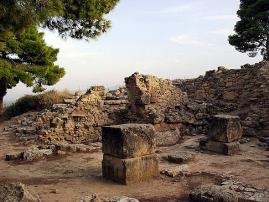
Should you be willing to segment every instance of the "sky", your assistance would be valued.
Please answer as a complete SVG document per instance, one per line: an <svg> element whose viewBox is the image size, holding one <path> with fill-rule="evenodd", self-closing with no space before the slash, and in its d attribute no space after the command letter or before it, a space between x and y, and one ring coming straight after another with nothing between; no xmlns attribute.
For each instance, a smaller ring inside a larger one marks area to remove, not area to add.
<svg viewBox="0 0 269 202"><path fill-rule="evenodd" d="M93 85L103 85L108 88L111 89L124 84L124 78L135 72L154 75L164 78L170 79L183 78L181 79L194 78L200 75L204 75L205 71L215 69L219 66L224 66L228 68L240 68L241 65L248 63L252 64L262 59L260 57L252 58L243 53L237 52L234 47L230 46L227 40L229 34L233 34L233 29L235 24L238 19L236 13L239 7L239 0L227 0L223 1L211 0L121 0L117 7L106 17L112 21L112 26L107 32L97 39L88 41L68 39L62 39L54 32L43 30L47 44L60 49L58 56L57 64L65 68L66 74L55 86L48 88L57 90L68 89L72 91L85 90ZM8 92L4 99L7 104L22 96L31 93L31 88L26 88L23 84L19 84Z"/></svg>

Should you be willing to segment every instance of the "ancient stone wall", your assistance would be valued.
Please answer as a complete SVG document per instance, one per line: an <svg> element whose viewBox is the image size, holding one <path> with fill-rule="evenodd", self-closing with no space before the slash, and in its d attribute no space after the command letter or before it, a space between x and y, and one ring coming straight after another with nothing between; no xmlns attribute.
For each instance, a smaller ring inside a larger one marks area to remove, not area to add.
<svg viewBox="0 0 269 202"><path fill-rule="evenodd" d="M157 145L168 145L178 143L182 136L181 130L182 126L182 121L180 118L170 117L174 111L171 111L177 107L175 106L181 105L186 97L184 93L178 88L174 86L170 80L161 79L157 77L153 76L146 75L142 75L138 73L134 73L134 74L127 78L125 80L130 106L130 116L133 122L148 123L154 124L157 132Z"/></svg>
<svg viewBox="0 0 269 202"><path fill-rule="evenodd" d="M130 101L131 110L138 115L142 117L149 114L149 113L153 113L164 110L168 107L173 107L183 102L184 96L181 90L172 85L172 82L169 80L161 79L157 77L148 75L142 75L138 73L134 73L134 74L127 78L125 78L126 88L127 88L129 103Z"/></svg>
<svg viewBox="0 0 269 202"><path fill-rule="evenodd" d="M36 113L32 113L28 116L18 117L14 124L11 124L9 130L13 130L22 141L37 140L46 143L58 141L65 141L69 143L86 143L100 141L101 139L101 127L105 125L118 124L126 122L127 108L128 101L126 99L123 95L127 95L122 88L119 96L116 91L112 93L110 92L106 93L104 86L93 86L85 93L76 94L74 96L64 100L65 103L55 104L50 108Z"/></svg>
<svg viewBox="0 0 269 202"><path fill-rule="evenodd" d="M238 115L240 117L243 130L243 136L259 136L257 137L269 136L269 62L262 62L255 65L245 65L240 69L228 70L220 66L217 71L213 70L195 79L169 81L152 76L143 75L136 73L125 79L126 84L126 88L121 88L117 90L106 92L104 87L100 86L91 87L85 94L81 94L65 100L63 104L55 104L53 107L37 113L30 117L25 115L23 119L19 118L16 124L10 126L11 130L15 130L19 137L23 140L34 139L38 139L44 142L57 141L66 141L70 143L85 143L99 141L101 140L101 127L111 125L129 123L148 123L153 124L156 130L156 135L157 145L172 145L178 143L184 135L208 134L208 128L214 115L221 113L222 114Z"/></svg>
<svg viewBox="0 0 269 202"><path fill-rule="evenodd" d="M241 117L245 135L257 135L257 131L261 135L269 136L269 62L262 62L254 65L245 65L240 68L242 69L234 69L228 70L223 67L219 67L217 71L214 70L206 72L206 74L195 79L179 80L175 80L174 84L187 93L189 100L198 100L217 105L223 105L222 110L227 108L227 112L239 115ZM218 111L214 112L218 114Z"/></svg>

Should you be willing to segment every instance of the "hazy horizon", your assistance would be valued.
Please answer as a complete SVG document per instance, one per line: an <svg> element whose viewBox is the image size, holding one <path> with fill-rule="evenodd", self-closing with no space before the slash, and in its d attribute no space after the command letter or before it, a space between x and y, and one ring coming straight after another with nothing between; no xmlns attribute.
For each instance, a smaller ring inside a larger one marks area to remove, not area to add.
<svg viewBox="0 0 269 202"><path fill-rule="evenodd" d="M82 40L62 39L55 33L44 30L46 43L60 50L58 57L57 64L65 68L66 74L64 78L54 86L49 88L60 90L64 89L77 90L84 90L93 85L103 85L107 87L119 86L124 84L124 78L135 72L139 72L145 74L150 74L169 79L184 78L193 78L204 74L206 70L214 69L218 66L224 66L228 68L240 68L241 65L248 63L254 63L260 61L262 57L250 58L245 54L237 52L234 47L230 46L227 40L229 34L233 33L234 25L238 19L236 15L239 5L239 0L228 0L224 1L206 0L172 0L168 1L160 0L149 0L145 1L141 0L121 0L116 9L107 16L112 22L112 28L96 40L92 40L88 42ZM24 85L20 84L7 92L9 93L4 97L5 102L11 102L25 94L31 94L31 88L26 88Z"/></svg>

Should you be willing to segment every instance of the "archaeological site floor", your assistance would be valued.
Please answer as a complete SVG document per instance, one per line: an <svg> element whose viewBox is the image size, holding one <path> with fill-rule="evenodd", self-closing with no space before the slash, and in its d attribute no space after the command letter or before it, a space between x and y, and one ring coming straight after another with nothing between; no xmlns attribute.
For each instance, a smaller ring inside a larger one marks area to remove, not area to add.
<svg viewBox="0 0 269 202"><path fill-rule="evenodd" d="M19 151L27 146L20 144L14 137L1 134L0 137L0 181L18 181L27 185L30 191L38 195L42 201L50 202L55 201L63 201L68 202L79 201L81 197L95 192L100 198L109 198L117 196L125 196L137 198L141 201L187 201L190 190L202 184L219 184L226 178L231 178L245 184L258 188L269 189L269 155L265 148L258 145L258 141L254 139L250 139L250 141L241 145L241 152L233 156L228 156L206 152L198 152L197 150L201 136L190 137L186 137L182 143L169 147L159 147L157 151L160 162L160 170L163 174L158 178L151 181L132 185L122 185L106 180L102 178L102 150L91 153L71 153L61 157L59 156L32 162L8 161L4 161L4 155L11 151ZM170 163L163 158L169 154L175 154L180 151L191 152L195 154L195 159L183 165L174 164ZM5 126L5 122L0 126L0 130Z"/></svg>

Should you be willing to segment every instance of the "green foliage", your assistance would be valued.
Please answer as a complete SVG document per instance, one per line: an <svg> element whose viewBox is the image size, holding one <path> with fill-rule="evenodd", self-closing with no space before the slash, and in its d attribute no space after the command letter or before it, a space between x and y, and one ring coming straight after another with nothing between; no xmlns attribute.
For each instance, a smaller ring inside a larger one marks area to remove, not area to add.
<svg viewBox="0 0 269 202"><path fill-rule="evenodd" d="M43 33L38 32L37 27L42 27L58 31L59 35L63 37L70 37L78 39L83 39L87 40L98 36L106 31L110 26L110 21L105 18L105 14L109 13L120 0L1 0L0 3L0 90L0 114L2 110L2 100L8 89L14 87L18 82L22 82L28 86L32 86L34 92L40 92L44 90L46 86L53 85L59 81L65 74L64 69L54 64L57 59L58 50L46 45L43 37Z"/></svg>
<svg viewBox="0 0 269 202"><path fill-rule="evenodd" d="M6 108L4 114L4 118L8 119L12 117L17 116L24 113L32 111L39 111L52 106L53 104L62 103L64 98L69 98L72 94L66 90L64 91L56 91L52 90L41 94L35 95L27 95L20 98L17 101Z"/></svg>
<svg viewBox="0 0 269 202"><path fill-rule="evenodd" d="M116 5L120 0L33 0L7 0L5 1L0 1L0 21L1 21L0 30L16 32L26 27L41 25L52 30L57 30L61 36L71 36L72 38L83 39L81 38L88 39L97 37L108 29L110 25L110 21L104 18L105 14L109 13Z"/></svg>
<svg viewBox="0 0 269 202"><path fill-rule="evenodd" d="M64 76L64 69L54 64L57 59L58 50L46 45L43 37L43 33L39 33L35 27L31 27L24 30L15 35L10 34L6 39L5 44L1 50L0 48L0 80L5 81L6 87L8 89L13 87L20 81L24 83L28 86L33 86L34 92L39 92L44 90L44 85L53 85L58 82L60 78Z"/></svg>
<svg viewBox="0 0 269 202"><path fill-rule="evenodd" d="M238 51L243 52L248 52L250 57L255 57L259 51L265 60L269 60L269 0L241 0L240 7L237 13L241 20L237 22L235 26L235 30L236 34L229 36L229 43L234 46Z"/></svg>

